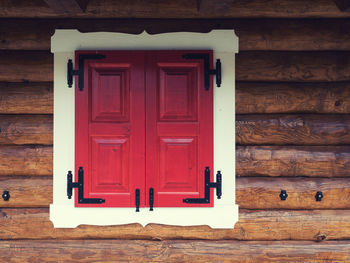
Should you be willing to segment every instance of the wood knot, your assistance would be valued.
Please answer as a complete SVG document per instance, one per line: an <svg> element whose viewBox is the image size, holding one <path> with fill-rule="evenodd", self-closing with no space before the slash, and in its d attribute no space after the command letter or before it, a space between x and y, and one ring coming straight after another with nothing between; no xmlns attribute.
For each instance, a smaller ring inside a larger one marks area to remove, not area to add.
<svg viewBox="0 0 350 263"><path fill-rule="evenodd" d="M317 242L321 242L325 240L326 239L326 235L322 234L320 232L316 234L315 237Z"/></svg>

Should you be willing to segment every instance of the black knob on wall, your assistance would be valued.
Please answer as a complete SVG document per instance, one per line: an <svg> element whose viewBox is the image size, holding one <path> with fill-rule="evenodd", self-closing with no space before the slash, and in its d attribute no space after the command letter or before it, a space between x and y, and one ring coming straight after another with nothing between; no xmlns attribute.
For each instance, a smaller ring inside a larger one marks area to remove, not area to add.
<svg viewBox="0 0 350 263"><path fill-rule="evenodd" d="M9 191L4 191L2 195L2 197L4 201L8 201L10 199L10 195Z"/></svg>
<svg viewBox="0 0 350 263"><path fill-rule="evenodd" d="M319 192L316 193L315 197L316 201L320 202L321 200L322 202L323 194L323 193L319 191Z"/></svg>
<svg viewBox="0 0 350 263"><path fill-rule="evenodd" d="M280 196L279 194L281 200L283 201L287 199L288 195L286 190L281 190Z"/></svg>

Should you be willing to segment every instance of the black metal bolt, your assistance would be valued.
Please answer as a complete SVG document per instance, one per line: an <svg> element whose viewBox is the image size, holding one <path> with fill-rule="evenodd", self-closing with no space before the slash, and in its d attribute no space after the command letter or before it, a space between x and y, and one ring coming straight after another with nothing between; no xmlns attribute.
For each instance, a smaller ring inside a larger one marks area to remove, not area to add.
<svg viewBox="0 0 350 263"><path fill-rule="evenodd" d="M323 197L323 193L319 191L319 192L316 193L315 198L317 202L320 202L324 196Z"/></svg>
<svg viewBox="0 0 350 263"><path fill-rule="evenodd" d="M9 191L4 191L2 195L2 197L4 201L8 201L10 199L10 195Z"/></svg>
<svg viewBox="0 0 350 263"><path fill-rule="evenodd" d="M335 100L335 106L337 106L337 107L341 105L342 101L341 100L337 100L336 102Z"/></svg>
<svg viewBox="0 0 350 263"><path fill-rule="evenodd" d="M281 190L280 196L279 194L281 200L283 201L287 199L288 195L286 190Z"/></svg>

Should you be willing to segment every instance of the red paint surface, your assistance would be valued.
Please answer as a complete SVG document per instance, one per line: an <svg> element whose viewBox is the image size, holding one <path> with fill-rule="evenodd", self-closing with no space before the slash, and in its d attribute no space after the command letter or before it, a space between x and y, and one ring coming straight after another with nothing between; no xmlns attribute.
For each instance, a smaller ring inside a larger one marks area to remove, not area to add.
<svg viewBox="0 0 350 263"><path fill-rule="evenodd" d="M101 60L86 60L84 70L84 91L79 91L77 77L75 83L76 120L75 133L76 150L75 155L75 176L80 166L84 166L84 198L102 198L107 201L103 204L78 204L77 193L75 191L75 205L79 207L135 207L135 189L140 188L140 207L149 206L148 199L149 188L154 188L154 207L169 207L212 206L214 201L209 204L183 204L182 199L204 197L204 170L206 166L213 167L213 87L208 91L204 90L203 61L182 59L182 55L191 51L98 51L107 57ZM95 53L87 51L76 51L76 66L78 54ZM212 51L201 51L212 55Z"/></svg>

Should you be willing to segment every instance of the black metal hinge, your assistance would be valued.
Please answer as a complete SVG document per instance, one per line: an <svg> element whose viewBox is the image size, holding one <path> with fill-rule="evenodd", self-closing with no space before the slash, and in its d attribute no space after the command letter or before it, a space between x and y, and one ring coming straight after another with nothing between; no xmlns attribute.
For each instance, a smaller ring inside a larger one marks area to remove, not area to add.
<svg viewBox="0 0 350 263"><path fill-rule="evenodd" d="M105 55L99 54L80 54L79 57L78 62L79 66L78 70L74 70L73 68L73 64L71 59L68 60L67 67L67 77L68 87L71 88L73 83L73 76L76 75L78 76L78 82L79 90L82 91L84 87L84 60L89 59L89 60L96 59L102 59L106 57Z"/></svg>
<svg viewBox="0 0 350 263"><path fill-rule="evenodd" d="M105 202L105 200L104 199L96 198L84 198L84 191L83 187L84 183L84 172L83 167L79 167L78 174L78 182L72 182L72 172L68 170L67 179L67 193L68 199L71 199L72 195L72 189L74 188L78 188L78 203L81 204L100 204Z"/></svg>
<svg viewBox="0 0 350 263"><path fill-rule="evenodd" d="M222 175L220 171L217 172L216 177L216 183L214 182L210 182L210 171L209 167L206 167L205 170L205 197L203 198L189 198L183 199L183 202L186 203L199 203L203 204L206 203L210 203L210 188L216 188L216 194L218 199L221 199L222 193Z"/></svg>
<svg viewBox="0 0 350 263"><path fill-rule="evenodd" d="M221 79L221 63L220 59L216 59L216 69L210 69L210 62L209 58L210 58L209 54L201 53L191 53L187 54L184 54L183 57L185 59L203 59L204 63L204 81L205 89L209 91L210 83L210 74L215 75L216 75L216 83L217 87L220 87L222 82Z"/></svg>

